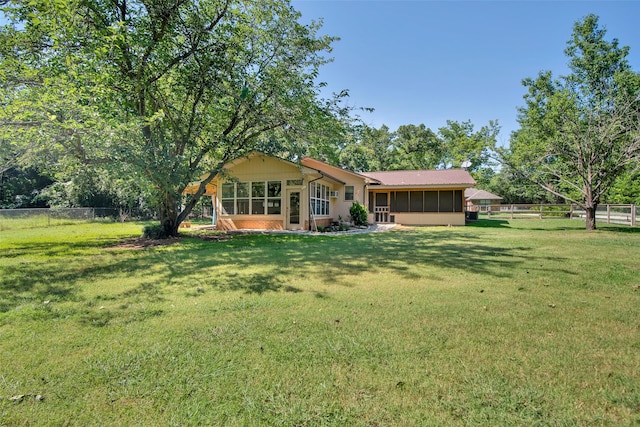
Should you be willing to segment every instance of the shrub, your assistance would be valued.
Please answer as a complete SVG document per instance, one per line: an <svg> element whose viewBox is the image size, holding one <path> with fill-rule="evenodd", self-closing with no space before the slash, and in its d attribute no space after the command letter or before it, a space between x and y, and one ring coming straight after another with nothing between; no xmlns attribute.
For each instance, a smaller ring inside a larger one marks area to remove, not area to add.
<svg viewBox="0 0 640 427"><path fill-rule="evenodd" d="M144 227L143 232L143 237L151 239L164 239L169 238L164 228L161 224L151 224L153 225L148 225Z"/></svg>
<svg viewBox="0 0 640 427"><path fill-rule="evenodd" d="M355 201L350 208L350 215L353 222L355 226L366 226L368 222L368 215L367 211L363 205Z"/></svg>

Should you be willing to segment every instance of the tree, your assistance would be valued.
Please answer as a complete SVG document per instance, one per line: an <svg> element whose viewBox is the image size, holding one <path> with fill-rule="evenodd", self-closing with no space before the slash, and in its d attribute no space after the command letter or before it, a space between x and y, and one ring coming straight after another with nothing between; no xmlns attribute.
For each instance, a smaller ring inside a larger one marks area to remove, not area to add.
<svg viewBox="0 0 640 427"><path fill-rule="evenodd" d="M484 126L479 131L474 131L474 125L469 121L461 122L447 120L447 125L438 130L443 143L441 166L445 168L456 167L465 167L479 184L487 184L493 175L493 169L494 165L490 156L495 149L496 140L500 127L497 121L490 121L488 125Z"/></svg>
<svg viewBox="0 0 640 427"><path fill-rule="evenodd" d="M165 235L176 235L179 225L198 202L207 184L219 173L226 162L278 138L288 140L314 129L334 112L331 104L320 103L315 78L333 39L327 36L317 36L318 22L306 26L298 23L299 14L284 0L58 0L54 2L7 2L4 11L13 21L0 32L0 72L5 78L0 119L5 138L20 142L28 157L69 170L91 165L116 175L128 173L150 183ZM181 207L184 187L204 174L199 190Z"/></svg>
<svg viewBox="0 0 640 427"><path fill-rule="evenodd" d="M441 164L444 152L443 141L430 129L423 124L417 125L401 125L396 132L397 137L394 143L396 150L394 162L394 169L435 169Z"/></svg>
<svg viewBox="0 0 640 427"><path fill-rule="evenodd" d="M529 89L525 97L526 105L519 110L520 130L513 135L509 152L504 157L505 163L515 171L551 193L586 209L586 230L596 229L595 212L600 201L620 176L638 169L640 158L640 136L639 129L640 101L638 97L640 86L640 76L632 71L626 59L630 48L619 46L617 38L606 42L604 29L599 28L597 16L589 15L582 21L576 23L565 52L569 60L570 75L553 80L551 72L541 72L536 79L525 79L522 84Z"/></svg>
<svg viewBox="0 0 640 427"><path fill-rule="evenodd" d="M353 171L369 171L373 170L380 171L391 169L394 161L395 151L394 141L396 136L386 125L382 125L379 130L365 125L359 134L359 139L343 147L340 153L339 158L340 166Z"/></svg>

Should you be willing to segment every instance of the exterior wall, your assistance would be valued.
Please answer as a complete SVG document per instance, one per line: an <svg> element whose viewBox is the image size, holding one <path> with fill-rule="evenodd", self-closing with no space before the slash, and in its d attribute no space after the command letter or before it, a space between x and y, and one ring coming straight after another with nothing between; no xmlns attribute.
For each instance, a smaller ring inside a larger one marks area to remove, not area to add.
<svg viewBox="0 0 640 427"><path fill-rule="evenodd" d="M288 190L300 191L301 195L300 205L301 211L301 225L306 217L308 210L304 207L308 206L306 185L287 186L287 180L304 180L301 169L295 164L264 155L256 155L250 158L237 160L227 167L228 180L235 179L241 182L272 181L281 181L282 185L281 192L281 214L275 215L227 215L223 212L221 199L223 179L217 181L217 196L215 202L217 214L216 227L221 230L250 229L281 230L286 229L288 198Z"/></svg>
<svg viewBox="0 0 640 427"><path fill-rule="evenodd" d="M331 205L331 216L335 222L341 217L345 222L350 216L349 210L354 202L358 202L366 207L368 203L368 192L365 182L365 178L361 176L352 173L316 160L307 158L302 162L308 166L322 171L345 183L343 184L332 181L331 185L332 191L338 191L338 196L330 199ZM345 200L345 186L354 186L354 200Z"/></svg>
<svg viewBox="0 0 640 427"><path fill-rule="evenodd" d="M316 220L316 224L315 225L323 227L327 227L331 225L332 219L330 218L324 218L326 219L322 219Z"/></svg>
<svg viewBox="0 0 640 427"><path fill-rule="evenodd" d="M460 213L395 213L391 212L390 214L395 218L394 222L399 224L408 225L426 225L433 226L437 225L439 226L444 225L461 226L465 226L465 216L464 212Z"/></svg>
<svg viewBox="0 0 640 427"><path fill-rule="evenodd" d="M261 230L284 230L284 224L283 220L264 219L254 218L249 218L248 216L234 216L234 218L229 217L224 219L219 219L216 224L216 228L220 230L256 229ZM239 219L241 218L248 218L250 219Z"/></svg>
<svg viewBox="0 0 640 427"><path fill-rule="evenodd" d="M351 179L344 179L345 185L340 185L335 191L339 191L338 198L331 198L332 206L332 217L337 221L340 217L346 221L350 218L350 208L354 202L358 202L366 208L368 203L368 191L365 187L364 180L349 178ZM354 187L354 200L345 200L345 187L350 185Z"/></svg>

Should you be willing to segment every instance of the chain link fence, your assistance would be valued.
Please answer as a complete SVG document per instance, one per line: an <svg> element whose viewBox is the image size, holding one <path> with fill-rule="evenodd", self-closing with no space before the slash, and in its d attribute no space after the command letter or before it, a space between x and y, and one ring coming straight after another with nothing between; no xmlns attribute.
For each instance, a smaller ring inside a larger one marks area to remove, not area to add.
<svg viewBox="0 0 640 427"><path fill-rule="evenodd" d="M111 208L35 208L31 209L0 209L0 231L12 229L19 229L49 227L54 226L71 224L79 222L110 222L123 221L128 218L117 209Z"/></svg>

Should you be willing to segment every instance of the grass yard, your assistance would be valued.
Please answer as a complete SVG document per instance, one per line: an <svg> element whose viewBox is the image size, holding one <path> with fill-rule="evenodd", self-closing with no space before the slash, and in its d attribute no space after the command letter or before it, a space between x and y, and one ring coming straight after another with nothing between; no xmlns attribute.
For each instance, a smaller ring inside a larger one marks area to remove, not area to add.
<svg viewBox="0 0 640 427"><path fill-rule="evenodd" d="M640 425L640 229L606 227L588 234L579 220L484 221L468 227L411 228L382 233L334 236L274 235L240 235L214 240L186 237L170 245L135 248L116 244L141 234L142 224L78 224L39 229L8 229L0 234L0 425L168 425L283 426L536 425Z"/></svg>

